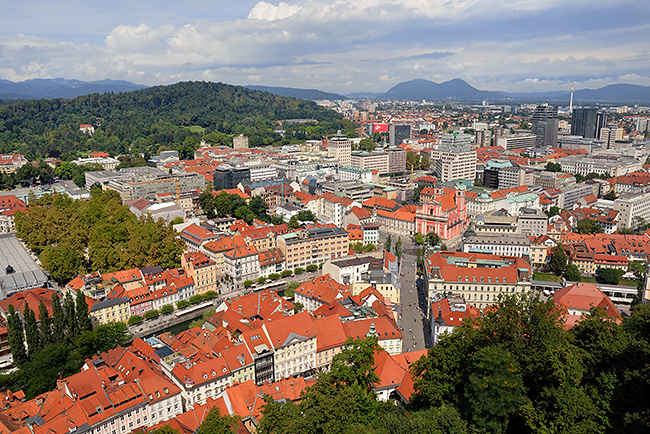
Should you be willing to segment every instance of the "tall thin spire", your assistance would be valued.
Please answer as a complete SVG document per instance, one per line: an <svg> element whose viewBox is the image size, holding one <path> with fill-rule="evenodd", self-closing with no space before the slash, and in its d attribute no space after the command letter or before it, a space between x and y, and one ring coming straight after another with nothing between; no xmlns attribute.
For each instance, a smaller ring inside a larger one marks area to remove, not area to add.
<svg viewBox="0 0 650 434"><path fill-rule="evenodd" d="M572 84L571 88L570 105L570 112L572 115L573 109L573 100L574 88L574 84Z"/></svg>

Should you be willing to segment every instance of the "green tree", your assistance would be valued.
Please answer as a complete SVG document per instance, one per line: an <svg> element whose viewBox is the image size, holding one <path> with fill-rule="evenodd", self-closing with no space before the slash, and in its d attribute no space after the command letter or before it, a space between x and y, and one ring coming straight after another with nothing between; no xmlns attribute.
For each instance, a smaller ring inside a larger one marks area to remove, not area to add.
<svg viewBox="0 0 650 434"><path fill-rule="evenodd" d="M416 232L414 235L414 241L417 245L421 245L424 244L425 240L423 235L419 232Z"/></svg>
<svg viewBox="0 0 650 434"><path fill-rule="evenodd" d="M561 172L561 164L559 163L548 162L546 165L546 170L550 172Z"/></svg>
<svg viewBox="0 0 650 434"><path fill-rule="evenodd" d="M617 196L614 190L610 190L607 194L603 195L603 198L607 200L614 200L618 197Z"/></svg>
<svg viewBox="0 0 650 434"><path fill-rule="evenodd" d="M268 279L264 276L260 276L257 280L257 283L260 284L264 284L267 280Z"/></svg>
<svg viewBox="0 0 650 434"><path fill-rule="evenodd" d="M218 406L213 406L201 424L196 434L234 434L233 428L235 424L235 418L227 415L223 416L221 414Z"/></svg>
<svg viewBox="0 0 650 434"><path fill-rule="evenodd" d="M581 280L581 274L578 268L575 264L571 263L570 262L567 266L563 276L568 281L576 282L580 282Z"/></svg>
<svg viewBox="0 0 650 434"><path fill-rule="evenodd" d="M249 288L255 283L251 280L245 280L243 284L245 288Z"/></svg>
<svg viewBox="0 0 650 434"><path fill-rule="evenodd" d="M296 216L294 214L289 220L288 225L289 229L297 229L301 227L301 225Z"/></svg>
<svg viewBox="0 0 650 434"><path fill-rule="evenodd" d="M373 140L369 139L363 139L359 142L358 149L370 152L374 151L376 147L376 143Z"/></svg>
<svg viewBox="0 0 650 434"><path fill-rule="evenodd" d="M294 274L297 275L303 274L306 270L304 268L298 267L294 269Z"/></svg>
<svg viewBox="0 0 650 434"><path fill-rule="evenodd" d="M308 272L313 272L318 270L318 265L314 264L309 264L311 265L307 265L306 270Z"/></svg>
<svg viewBox="0 0 650 434"><path fill-rule="evenodd" d="M148 320L157 318L160 314L159 310L153 309L145 312L143 317Z"/></svg>
<svg viewBox="0 0 650 434"><path fill-rule="evenodd" d="M557 245L551 248L551 254L549 260L549 269L558 276L563 275L567 267L567 256L561 243L558 243Z"/></svg>
<svg viewBox="0 0 650 434"><path fill-rule="evenodd" d="M429 169L430 165L430 161L427 156L422 156L419 163L419 169L424 170Z"/></svg>
<svg viewBox="0 0 650 434"><path fill-rule="evenodd" d="M80 332L88 331L92 331L93 327L92 322L89 315L89 308L87 303L86 298L82 291L78 291L76 297L76 322Z"/></svg>
<svg viewBox="0 0 650 434"><path fill-rule="evenodd" d="M299 302L298 302L294 304L294 314L297 314L303 310L304 308L303 304Z"/></svg>
<svg viewBox="0 0 650 434"><path fill-rule="evenodd" d="M387 238L384 244L384 250L389 251L391 250L392 243L391 234L388 234Z"/></svg>
<svg viewBox="0 0 650 434"><path fill-rule="evenodd" d="M52 318L50 318L49 313L46 306L41 299L39 306L39 312L40 334L40 346L41 348L45 346L54 342L52 332Z"/></svg>
<svg viewBox="0 0 650 434"><path fill-rule="evenodd" d="M276 273L272 273L269 275L269 279L272 281L278 280L281 276L280 274Z"/></svg>
<svg viewBox="0 0 650 434"><path fill-rule="evenodd" d="M508 419L510 415L516 412L525 399L525 389L515 356L508 350L498 346L491 346L480 349L474 356L474 362L468 383L465 388L465 399L468 410L474 423L479 429L494 433L505 432L508 424Z"/></svg>
<svg viewBox="0 0 650 434"><path fill-rule="evenodd" d="M291 270L286 269L281 272L281 277L283 278L288 277L292 275L293 275L293 271Z"/></svg>
<svg viewBox="0 0 650 434"><path fill-rule="evenodd" d="M138 315L132 315L128 320L128 325L135 325L140 323L143 322L144 318L142 316Z"/></svg>
<svg viewBox="0 0 650 434"><path fill-rule="evenodd" d="M168 314L172 313L174 309L173 305L169 304L165 304L167 305L163 305L160 310L160 313L165 315Z"/></svg>
<svg viewBox="0 0 650 434"><path fill-rule="evenodd" d="M309 210L300 210L297 215L297 219L300 221L309 221L316 222L317 220L315 215Z"/></svg>
<svg viewBox="0 0 650 434"><path fill-rule="evenodd" d="M95 345L95 350L99 352L104 352L122 345L129 339L127 325L123 322L113 322L108 324L98 325L92 332Z"/></svg>
<svg viewBox="0 0 650 434"><path fill-rule="evenodd" d="M190 302L186 300L181 300L176 303L176 307L179 309L182 309L187 307L190 306Z"/></svg>
<svg viewBox="0 0 650 434"><path fill-rule="evenodd" d="M67 292L64 298L64 306L66 330L66 335L68 339L68 342L74 342L79 334L79 329L77 320L76 309L75 303L70 292Z"/></svg>
<svg viewBox="0 0 650 434"><path fill-rule="evenodd" d="M611 268L598 267L596 270L596 279L598 283L608 284L613 285L618 285L624 273L623 270Z"/></svg>
<svg viewBox="0 0 650 434"><path fill-rule="evenodd" d="M27 362L27 352L23 341L24 331L22 322L19 315L15 310L14 306L10 304L8 308L8 340L11 350L14 362L16 366L21 367Z"/></svg>
<svg viewBox="0 0 650 434"><path fill-rule="evenodd" d="M402 241L401 237L402 236L398 237L398 241L396 242L394 251L395 255L397 258L398 262L401 262L403 252L402 247Z"/></svg>
<svg viewBox="0 0 650 434"><path fill-rule="evenodd" d="M39 258L52 277L60 284L76 276L83 268L81 255L70 247L66 246L54 247L49 246L44 249Z"/></svg>
<svg viewBox="0 0 650 434"><path fill-rule="evenodd" d="M550 208L546 213L549 218L554 216L558 214L561 210L559 207L555 206L551 206Z"/></svg>
<svg viewBox="0 0 650 434"><path fill-rule="evenodd" d="M580 234L594 234L603 232L601 225L590 219L586 218L581 220L577 222L576 228Z"/></svg>
<svg viewBox="0 0 650 434"><path fill-rule="evenodd" d="M55 291L52 295L52 309L53 313L52 324L52 335L53 341L57 343L61 343L65 341L66 325L65 313L62 306L61 301L57 293Z"/></svg>
<svg viewBox="0 0 650 434"><path fill-rule="evenodd" d="M23 311L25 334L25 341L30 358L40 347L40 343L41 339L35 314L33 310L29 307L29 303L25 302L24 313Z"/></svg>

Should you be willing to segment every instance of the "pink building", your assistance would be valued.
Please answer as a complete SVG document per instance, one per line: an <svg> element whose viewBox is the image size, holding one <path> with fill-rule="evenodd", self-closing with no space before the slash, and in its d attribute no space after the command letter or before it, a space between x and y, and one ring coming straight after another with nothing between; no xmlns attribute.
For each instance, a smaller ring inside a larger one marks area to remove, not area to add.
<svg viewBox="0 0 650 434"><path fill-rule="evenodd" d="M465 193L465 186L459 183L455 188L439 187L435 187L432 198L417 209L415 219L416 231L424 235L434 231L446 244L453 244L460 240L461 235L465 229L468 223Z"/></svg>

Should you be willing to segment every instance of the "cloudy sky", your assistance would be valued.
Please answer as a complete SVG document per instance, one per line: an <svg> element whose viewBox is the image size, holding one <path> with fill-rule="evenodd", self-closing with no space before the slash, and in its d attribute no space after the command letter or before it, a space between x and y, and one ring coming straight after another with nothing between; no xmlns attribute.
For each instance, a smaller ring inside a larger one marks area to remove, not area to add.
<svg viewBox="0 0 650 434"><path fill-rule="evenodd" d="M311 0L261 1L235 0L111 0L32 0L4 2L0 11L0 78L16 81L34 78L61 78L88 80L121 79L148 85L173 83L188 80L220 81L229 83L312 88L341 93L385 91L397 83L416 78L443 81L458 77L483 90L536 91L567 89L573 81L577 88L594 88L613 83L650 84L650 0Z"/></svg>

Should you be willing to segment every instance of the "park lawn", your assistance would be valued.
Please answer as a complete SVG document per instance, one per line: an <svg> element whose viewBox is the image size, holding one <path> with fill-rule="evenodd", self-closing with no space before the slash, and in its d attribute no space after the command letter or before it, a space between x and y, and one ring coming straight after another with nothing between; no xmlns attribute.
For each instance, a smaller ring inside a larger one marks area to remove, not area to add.
<svg viewBox="0 0 650 434"><path fill-rule="evenodd" d="M196 133L203 134L205 129L203 127L195 125L195 126L186 127L193 133Z"/></svg>

